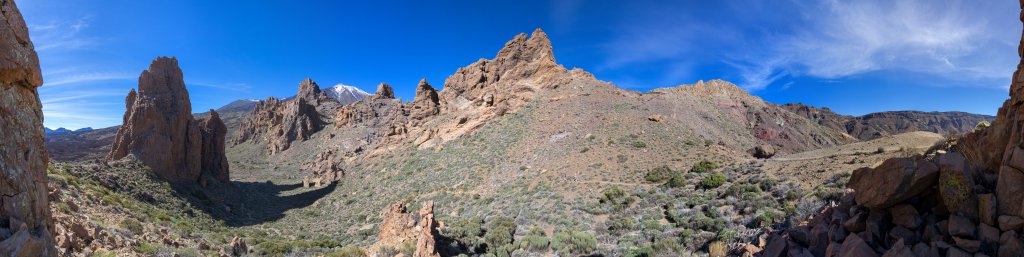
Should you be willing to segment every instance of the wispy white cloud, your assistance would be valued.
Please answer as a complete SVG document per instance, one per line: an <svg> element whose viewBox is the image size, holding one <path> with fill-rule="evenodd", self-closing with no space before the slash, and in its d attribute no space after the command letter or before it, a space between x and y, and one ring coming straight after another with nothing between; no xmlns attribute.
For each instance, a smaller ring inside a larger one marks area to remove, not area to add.
<svg viewBox="0 0 1024 257"><path fill-rule="evenodd" d="M84 48L85 47L94 45L101 39L94 37L83 36L81 32L85 29L89 27L91 17L87 16L72 20L52 21L42 24L29 24L28 26L34 42L36 51L42 52Z"/></svg>
<svg viewBox="0 0 1024 257"><path fill-rule="evenodd" d="M725 15L736 16L739 21L719 19L700 14L709 8L661 8L679 14L667 15L658 10L650 11L645 21L628 20L624 34L610 45L606 64L610 66L639 65L648 62L678 62L700 58L713 59L734 69L741 85L750 90L762 89L788 77L811 77L825 79L838 79L879 71L930 74L938 81L954 81L988 87L1005 87L1018 59L1013 51L1019 39L1020 25L1017 21L1017 4L1008 1L924 0L827 0L807 2L774 2L769 6L753 1L744 1L740 4L724 4L714 9Z"/></svg>
<svg viewBox="0 0 1024 257"><path fill-rule="evenodd" d="M242 92L247 92L251 90L251 86L246 83L236 82L220 83L198 82L185 82L189 86L196 86L212 88L217 89L228 90Z"/></svg>
<svg viewBox="0 0 1024 257"><path fill-rule="evenodd" d="M93 82L102 81L125 80L130 80L134 79L138 76L129 73L115 72L88 72L86 73L80 73L52 78L44 78L44 87L49 87L73 85L79 85Z"/></svg>

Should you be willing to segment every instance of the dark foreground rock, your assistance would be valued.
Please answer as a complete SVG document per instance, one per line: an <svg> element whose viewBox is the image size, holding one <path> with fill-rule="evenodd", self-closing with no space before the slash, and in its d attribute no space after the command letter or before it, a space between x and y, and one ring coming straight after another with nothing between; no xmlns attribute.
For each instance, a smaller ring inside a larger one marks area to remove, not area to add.
<svg viewBox="0 0 1024 257"><path fill-rule="evenodd" d="M28 34L28 30L14 1L0 1L0 117L0 200L0 256L55 256L54 226L48 206L47 189L47 174L48 156L44 144L43 116L37 88L43 83L38 58Z"/></svg>

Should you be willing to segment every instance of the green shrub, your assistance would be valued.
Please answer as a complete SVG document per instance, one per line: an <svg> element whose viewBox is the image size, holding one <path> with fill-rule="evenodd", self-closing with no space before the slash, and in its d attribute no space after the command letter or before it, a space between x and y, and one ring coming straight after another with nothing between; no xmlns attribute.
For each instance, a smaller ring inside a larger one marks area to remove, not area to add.
<svg viewBox="0 0 1024 257"><path fill-rule="evenodd" d="M149 256L155 256L156 253L158 249L155 245L146 242L140 241L134 248L135 252L136 252Z"/></svg>
<svg viewBox="0 0 1024 257"><path fill-rule="evenodd" d="M522 238L521 248L524 249L536 251L540 251L548 248L549 242L550 241L542 229L534 226L527 235Z"/></svg>
<svg viewBox="0 0 1024 257"><path fill-rule="evenodd" d="M660 239L656 241L652 246L656 253L680 253L683 251L683 247L673 238L667 238L665 239ZM692 229L691 232L692 234Z"/></svg>
<svg viewBox="0 0 1024 257"><path fill-rule="evenodd" d="M131 219L124 219L126 220L122 220L119 224L120 227L131 232L135 235L139 236L143 234L143 225L139 222L135 220Z"/></svg>
<svg viewBox="0 0 1024 257"><path fill-rule="evenodd" d="M651 257L655 256L654 254L654 250L650 247L645 246L643 247L636 248L632 248L623 256L628 257Z"/></svg>
<svg viewBox="0 0 1024 257"><path fill-rule="evenodd" d="M329 257L363 257L367 256L365 252L361 249L356 247L346 247L344 248L334 252L327 255Z"/></svg>
<svg viewBox="0 0 1024 257"><path fill-rule="evenodd" d="M655 183L659 183L669 179L676 173L671 169L666 166L661 166L656 168L648 170L645 176L645 180L649 182Z"/></svg>
<svg viewBox="0 0 1024 257"><path fill-rule="evenodd" d="M681 173L677 173L670 178L667 184L670 187L676 188L683 187L687 184L687 180L685 175Z"/></svg>
<svg viewBox="0 0 1024 257"><path fill-rule="evenodd" d="M633 231L636 227L636 223L633 218L625 217L617 217L610 220L609 221L608 229L612 231Z"/></svg>
<svg viewBox="0 0 1024 257"><path fill-rule="evenodd" d="M597 247L597 241L594 234L588 232L572 231L560 231L555 234L551 243L551 248L562 256L585 255L595 251Z"/></svg>
<svg viewBox="0 0 1024 257"><path fill-rule="evenodd" d="M485 236L485 241L487 245L488 252L500 256L508 256L515 247L511 247L514 240L514 235L517 227L514 220L508 217L498 217L493 219L487 224L487 228Z"/></svg>
<svg viewBox="0 0 1024 257"><path fill-rule="evenodd" d="M715 238L719 241L726 242L730 242L736 239L738 235L736 231L731 229L725 229L718 233L717 237Z"/></svg>
<svg viewBox="0 0 1024 257"><path fill-rule="evenodd" d="M717 163L710 161L706 160L702 160L696 164L694 164L690 171L696 173L700 173L716 169L719 167Z"/></svg>
<svg viewBox="0 0 1024 257"><path fill-rule="evenodd" d="M381 257L392 257L397 255L400 253L398 249L392 246L381 246L378 251L378 255Z"/></svg>
<svg viewBox="0 0 1024 257"><path fill-rule="evenodd" d="M449 237L471 248L479 247L481 242L478 238L483 235L483 219L475 216L457 220L445 228L444 232L445 236Z"/></svg>
<svg viewBox="0 0 1024 257"><path fill-rule="evenodd" d="M711 189L716 188L722 185L727 181L725 175L719 172L716 172L704 177L700 182L699 185L703 188L707 189Z"/></svg>
<svg viewBox="0 0 1024 257"><path fill-rule="evenodd" d="M631 196L623 189L619 187L612 187L603 191L603 195L598 201L603 204L612 206L616 210L621 210L626 208L636 200L635 197Z"/></svg>
<svg viewBox="0 0 1024 257"><path fill-rule="evenodd" d="M636 141L632 143L632 146L636 148L645 148L647 146L645 142L643 141Z"/></svg>

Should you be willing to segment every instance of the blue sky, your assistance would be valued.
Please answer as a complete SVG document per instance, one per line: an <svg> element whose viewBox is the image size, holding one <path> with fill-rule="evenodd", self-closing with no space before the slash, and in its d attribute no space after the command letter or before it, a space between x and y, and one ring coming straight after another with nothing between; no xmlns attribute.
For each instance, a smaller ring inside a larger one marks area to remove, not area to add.
<svg viewBox="0 0 1024 257"><path fill-rule="evenodd" d="M40 89L46 127L103 127L120 124L127 92L136 86L138 74L157 56L177 56L184 72L195 112L215 108L234 100L293 96L301 79L311 77L325 87L342 83L371 92L382 81L395 86L397 96L411 100L420 77L440 88L448 75L480 58L491 58L514 35L542 28L549 34L559 64L582 68L621 87L643 91L718 78L728 80L774 103L801 102L853 115L890 110L965 111L992 115L1006 98L1010 77L1018 62L1017 45L1020 39L1019 3L1011 0L971 1L940 0L700 1L374 1L251 1L23 0L18 1L41 59L45 83Z"/></svg>

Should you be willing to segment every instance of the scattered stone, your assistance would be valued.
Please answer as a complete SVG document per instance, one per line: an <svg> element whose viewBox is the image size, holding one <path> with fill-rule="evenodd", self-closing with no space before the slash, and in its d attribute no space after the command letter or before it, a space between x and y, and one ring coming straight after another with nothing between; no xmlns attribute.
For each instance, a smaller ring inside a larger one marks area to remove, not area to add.
<svg viewBox="0 0 1024 257"><path fill-rule="evenodd" d="M949 220L948 225L949 234L953 236L962 237L974 238L975 234L976 226L968 219L964 217L956 215L952 215Z"/></svg>
<svg viewBox="0 0 1024 257"><path fill-rule="evenodd" d="M850 234L845 240L842 245L836 256L839 257L878 257L879 255L866 243L860 237L855 234Z"/></svg>
<svg viewBox="0 0 1024 257"><path fill-rule="evenodd" d="M1024 219L1017 216L1006 215L998 216L998 224L1001 231L1020 230L1024 225Z"/></svg>
<svg viewBox="0 0 1024 257"><path fill-rule="evenodd" d="M892 224L897 225L912 229L916 229L921 225L923 221L919 215L917 211L912 205L906 204L900 204L892 207L889 211L892 217Z"/></svg>
<svg viewBox="0 0 1024 257"><path fill-rule="evenodd" d="M664 118L664 116L662 115L651 115L647 117L648 120L654 122L661 122Z"/></svg>

